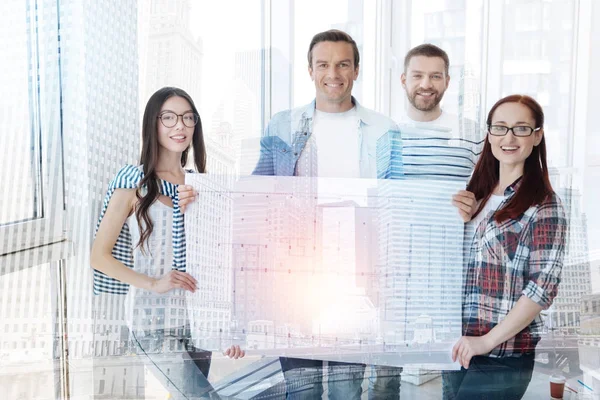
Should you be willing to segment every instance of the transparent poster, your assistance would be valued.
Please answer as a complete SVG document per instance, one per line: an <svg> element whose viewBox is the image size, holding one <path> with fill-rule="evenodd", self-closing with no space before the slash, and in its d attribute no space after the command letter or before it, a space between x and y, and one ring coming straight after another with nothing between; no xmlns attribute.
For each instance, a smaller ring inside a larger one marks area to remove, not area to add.
<svg viewBox="0 0 600 400"><path fill-rule="evenodd" d="M187 269L199 281L198 292L186 294L192 334L195 344L205 350L221 350L238 343L251 355L280 356L394 366L410 365L438 369L453 369L449 351L461 334L461 296L464 224L451 204L451 197L465 183L428 180L395 181L386 180L247 176L229 184L215 175L187 174L186 183L194 186L200 196L185 213Z"/></svg>

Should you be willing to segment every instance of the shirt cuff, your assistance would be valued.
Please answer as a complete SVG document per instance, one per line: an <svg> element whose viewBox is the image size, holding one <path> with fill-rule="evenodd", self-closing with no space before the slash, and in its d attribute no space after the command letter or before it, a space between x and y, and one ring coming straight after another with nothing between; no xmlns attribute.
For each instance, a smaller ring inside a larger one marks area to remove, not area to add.
<svg viewBox="0 0 600 400"><path fill-rule="evenodd" d="M531 280L522 292L522 294L530 299L536 303L544 309L548 309L552 303L552 299L550 299L548 295L548 291L544 289Z"/></svg>

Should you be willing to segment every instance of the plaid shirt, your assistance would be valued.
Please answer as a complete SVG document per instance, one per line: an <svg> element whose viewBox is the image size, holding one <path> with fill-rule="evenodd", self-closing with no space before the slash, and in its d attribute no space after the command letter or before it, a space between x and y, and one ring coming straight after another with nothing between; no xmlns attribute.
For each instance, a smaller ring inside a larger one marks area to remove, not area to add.
<svg viewBox="0 0 600 400"><path fill-rule="evenodd" d="M477 227L471 248L465 276L463 299L463 336L483 336L501 322L522 296L526 296L538 304L544 309L548 308L557 294L562 269L567 229L567 219L560 200L557 195L553 194L541 204L532 206L516 219L507 220L499 224L493 220L494 212L490 212ZM488 355L492 357L514 357L533 352L540 338L543 321L539 313L531 323L514 337L493 349ZM506 199L500 205L499 209L507 203L519 187L521 180L518 180L505 190Z"/></svg>

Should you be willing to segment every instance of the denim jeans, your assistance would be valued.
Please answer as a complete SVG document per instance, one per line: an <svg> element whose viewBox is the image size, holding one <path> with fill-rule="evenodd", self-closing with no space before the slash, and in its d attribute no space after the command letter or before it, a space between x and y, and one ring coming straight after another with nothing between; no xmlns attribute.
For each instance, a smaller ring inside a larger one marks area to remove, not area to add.
<svg viewBox="0 0 600 400"><path fill-rule="evenodd" d="M286 398L290 400L308 400L321 399L323 392L323 361L281 357L280 361L285 380L286 388ZM356 400L360 399L362 392L362 383L364 378L365 364L358 364L335 362L329 362L328 371L328 398L331 400Z"/></svg>
<svg viewBox="0 0 600 400"><path fill-rule="evenodd" d="M160 329L146 332L138 331L130 333L131 339L136 347L136 351L143 360L144 364L169 392L172 399L182 400L195 399L219 399L207 379L211 358L211 352L196 349L190 342L189 329L173 332Z"/></svg>
<svg viewBox="0 0 600 400"><path fill-rule="evenodd" d="M484 356L477 356L472 358L468 369L463 368L459 371L443 371L442 376L443 400L449 400L471 399L476 400L482 399L489 400L517 400L522 398L526 391L532 376L534 364L534 354L528 354L520 357L514 357L496 358Z"/></svg>
<svg viewBox="0 0 600 400"><path fill-rule="evenodd" d="M280 361L286 384L286 398L292 400L306 400L321 399L324 391L323 384L323 373L324 365L323 361L280 357ZM364 364L347 363L328 361L327 378L328 389L327 398L331 400L361 400L365 368ZM369 391L368 396L369 400L399 400L400 384L400 375L402 368L395 367L373 366L371 370L372 375L369 379Z"/></svg>
<svg viewBox="0 0 600 400"><path fill-rule="evenodd" d="M403 370L401 367L379 366L372 366L371 371L371 376L369 379L368 400L399 400L400 398L401 374Z"/></svg>

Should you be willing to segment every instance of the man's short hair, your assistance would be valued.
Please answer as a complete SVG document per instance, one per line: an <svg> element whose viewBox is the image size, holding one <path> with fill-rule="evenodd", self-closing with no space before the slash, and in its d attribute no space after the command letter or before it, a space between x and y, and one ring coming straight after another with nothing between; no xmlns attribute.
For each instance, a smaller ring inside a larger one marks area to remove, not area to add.
<svg viewBox="0 0 600 400"><path fill-rule="evenodd" d="M318 43L328 41L334 42L338 42L342 41L351 44L353 50L354 60L354 68L358 67L360 59L359 52L356 42L352 38L349 34L340 30L335 29L331 29L317 34L313 37L310 43L307 57L308 59L309 67L312 67L312 50Z"/></svg>
<svg viewBox="0 0 600 400"><path fill-rule="evenodd" d="M411 59L416 56L434 57L438 57L443 59L445 66L445 72L447 76L449 73L449 58L446 52L440 48L432 44L426 43L417 46L411 49L406 55L404 61L404 72L406 72Z"/></svg>

